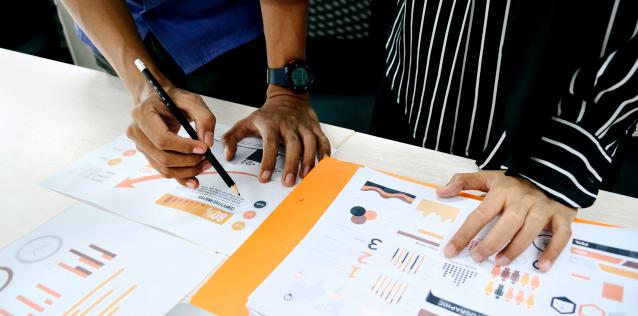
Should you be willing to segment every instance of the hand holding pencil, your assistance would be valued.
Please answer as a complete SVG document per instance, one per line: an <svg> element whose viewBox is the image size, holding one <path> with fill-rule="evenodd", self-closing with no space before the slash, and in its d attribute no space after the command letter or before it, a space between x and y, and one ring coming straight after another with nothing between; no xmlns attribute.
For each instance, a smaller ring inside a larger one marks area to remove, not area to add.
<svg viewBox="0 0 638 316"><path fill-rule="evenodd" d="M199 186L199 182L195 176L212 167L221 168L221 167L208 148L214 144L214 134L215 118L199 95L194 94L165 83L163 88L141 61L136 61L136 65L151 84L145 85L133 111L133 123L129 126L127 133L154 168L167 178L174 178L181 184L194 189ZM218 171L229 187L235 184L225 171ZM185 128L192 139L178 137L177 133L181 127ZM196 125L197 132L190 126L188 118L194 120ZM238 193L235 186L233 192Z"/></svg>

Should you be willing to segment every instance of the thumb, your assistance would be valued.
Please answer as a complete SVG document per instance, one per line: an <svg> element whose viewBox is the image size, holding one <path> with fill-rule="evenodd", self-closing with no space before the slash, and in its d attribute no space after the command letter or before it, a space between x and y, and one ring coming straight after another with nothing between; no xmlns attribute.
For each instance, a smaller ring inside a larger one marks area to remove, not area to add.
<svg viewBox="0 0 638 316"><path fill-rule="evenodd" d="M476 172L474 173L463 173L455 174L451 179L448 184L444 186L437 189L437 195L440 197L452 197L458 195L461 191L466 190L478 190L486 192L489 190L488 181L489 174L482 172Z"/></svg>
<svg viewBox="0 0 638 316"><path fill-rule="evenodd" d="M249 124L245 119L238 122L229 130L225 133L223 137L223 141L225 148L225 159L229 161L233 159L237 148L237 144L243 139L251 135L248 125Z"/></svg>

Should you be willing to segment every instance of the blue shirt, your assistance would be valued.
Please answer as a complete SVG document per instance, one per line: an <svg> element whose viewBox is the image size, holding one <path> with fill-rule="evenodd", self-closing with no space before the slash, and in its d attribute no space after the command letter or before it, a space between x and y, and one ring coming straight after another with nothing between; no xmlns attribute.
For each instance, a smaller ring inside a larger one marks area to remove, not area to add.
<svg viewBox="0 0 638 316"><path fill-rule="evenodd" d="M126 0L126 1L141 37L144 38L151 31L186 74L191 73L220 55L254 39L263 33L259 0ZM90 40L78 27L78 34L83 41L95 49Z"/></svg>

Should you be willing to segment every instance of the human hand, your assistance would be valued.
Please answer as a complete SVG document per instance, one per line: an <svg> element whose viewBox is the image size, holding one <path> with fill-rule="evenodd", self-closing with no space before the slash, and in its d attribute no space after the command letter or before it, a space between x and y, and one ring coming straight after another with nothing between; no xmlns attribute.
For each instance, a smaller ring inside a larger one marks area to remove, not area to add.
<svg viewBox="0 0 638 316"><path fill-rule="evenodd" d="M438 189L437 193L439 197L453 197L463 190L479 190L487 193L483 201L467 218L461 227L450 240L444 250L445 257L453 257L459 254L466 246L481 230L487 224L497 215L501 216L494 226L481 242L472 251L472 258L479 263L497 252L496 263L500 266L505 266L518 257L534 240L545 227L551 228L553 235L549 244L545 249L539 261L540 271L548 272L562 250L568 242L571 235L571 224L577 213L576 209L570 208L550 198L531 182L525 179L506 175L501 171L481 171L474 173L456 174L447 185Z"/></svg>
<svg viewBox="0 0 638 316"><path fill-rule="evenodd" d="M282 184L289 187L295 184L297 173L300 177L304 178L315 165L315 155L319 160L330 155L330 145L328 139L321 130L317 115L310 106L307 95L296 95L286 91L273 92L273 85L269 90L269 96L263 106L244 119L235 124L223 137L226 148L226 160L232 160L235 154L238 142L249 136L261 136L263 143L263 155L258 180L263 183L270 181L276 162L279 145L284 145L286 153L282 179ZM301 168L298 167L301 158Z"/></svg>
<svg viewBox="0 0 638 316"><path fill-rule="evenodd" d="M127 129L127 136L136 143L137 149L143 153L153 168L167 178L175 178L180 184L194 189L199 186L199 182L195 176L212 167L203 154L214 144L214 136L215 118L200 96L172 86L163 87L176 104L182 110L189 121L195 121L197 133L199 140L177 136L181 126L170 111L159 98L153 89L148 86L135 98L136 104L132 112L133 121Z"/></svg>

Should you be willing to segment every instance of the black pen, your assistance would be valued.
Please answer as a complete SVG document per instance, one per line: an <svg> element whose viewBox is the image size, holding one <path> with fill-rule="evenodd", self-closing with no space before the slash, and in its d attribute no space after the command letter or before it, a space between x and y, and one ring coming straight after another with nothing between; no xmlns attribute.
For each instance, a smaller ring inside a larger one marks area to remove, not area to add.
<svg viewBox="0 0 638 316"><path fill-rule="evenodd" d="M199 140L198 136L196 132L185 117L181 109L179 109L145 65L142 60L138 58L135 60L135 64L148 80L150 84L157 93L159 97L190 136L193 140ZM221 177L225 183L235 194L240 195L236 184L235 183L209 149L207 149L204 155Z"/></svg>

